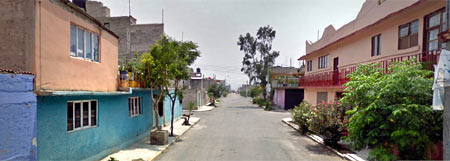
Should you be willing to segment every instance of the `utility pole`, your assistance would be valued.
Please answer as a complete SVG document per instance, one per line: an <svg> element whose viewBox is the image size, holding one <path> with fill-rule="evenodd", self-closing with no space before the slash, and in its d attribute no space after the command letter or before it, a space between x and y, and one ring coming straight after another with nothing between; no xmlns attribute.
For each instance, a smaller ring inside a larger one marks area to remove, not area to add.
<svg viewBox="0 0 450 161"><path fill-rule="evenodd" d="M444 90L444 96L443 103L444 107L443 126L443 153L444 151L443 158L445 160L450 160L450 87L445 87ZM446 7L447 29L449 29L450 27L450 19L449 15L450 7L450 0L446 0ZM447 50L450 50L450 41L448 42L446 42L446 46Z"/></svg>

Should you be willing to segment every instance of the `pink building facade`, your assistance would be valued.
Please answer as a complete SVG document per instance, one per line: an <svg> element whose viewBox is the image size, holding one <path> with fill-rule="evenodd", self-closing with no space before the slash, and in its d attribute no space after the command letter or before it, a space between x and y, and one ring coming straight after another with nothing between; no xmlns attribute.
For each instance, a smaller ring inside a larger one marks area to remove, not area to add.
<svg viewBox="0 0 450 161"><path fill-rule="evenodd" d="M320 40L313 43L309 41L306 42L306 54L299 59L306 62L306 74L298 80L300 88L304 88L305 96L305 101L314 104L324 101L331 102L341 97L344 88L343 84L348 81L347 75L355 70L358 64L364 64L374 62L380 62L382 67L387 68L392 62L406 60L414 58L423 62L436 62L439 54L438 49L444 48L444 44L438 39L438 34L446 30L445 23L445 1L410 0L406 1L388 0L366 0L356 18L352 21L337 30L331 25L326 28Z"/></svg>

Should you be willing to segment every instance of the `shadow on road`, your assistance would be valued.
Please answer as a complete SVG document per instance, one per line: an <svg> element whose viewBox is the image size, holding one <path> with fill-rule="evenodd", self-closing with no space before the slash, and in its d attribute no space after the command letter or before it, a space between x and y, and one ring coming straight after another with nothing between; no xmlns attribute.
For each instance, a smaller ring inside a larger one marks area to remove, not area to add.
<svg viewBox="0 0 450 161"><path fill-rule="evenodd" d="M315 144L311 145L307 145L305 146L307 150L315 154L325 155L332 156L336 156L336 154L335 154L328 149L319 144Z"/></svg>
<svg viewBox="0 0 450 161"><path fill-rule="evenodd" d="M231 108L246 109L263 109L261 107L251 106L231 106L233 107L228 107Z"/></svg>

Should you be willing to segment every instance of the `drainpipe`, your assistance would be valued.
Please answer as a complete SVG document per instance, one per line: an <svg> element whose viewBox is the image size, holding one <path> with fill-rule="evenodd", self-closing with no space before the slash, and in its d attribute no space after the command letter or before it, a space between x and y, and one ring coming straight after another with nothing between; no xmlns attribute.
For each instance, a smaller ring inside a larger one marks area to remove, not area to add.
<svg viewBox="0 0 450 161"><path fill-rule="evenodd" d="M443 150L444 154L443 159L446 160L450 160L450 87L445 87L444 92L444 98L443 103L444 107L443 126ZM450 23L449 25L450 19L449 15L450 7L450 0L446 0L446 7L447 29L449 29L450 27ZM450 50L450 42L446 42L446 49L449 50Z"/></svg>

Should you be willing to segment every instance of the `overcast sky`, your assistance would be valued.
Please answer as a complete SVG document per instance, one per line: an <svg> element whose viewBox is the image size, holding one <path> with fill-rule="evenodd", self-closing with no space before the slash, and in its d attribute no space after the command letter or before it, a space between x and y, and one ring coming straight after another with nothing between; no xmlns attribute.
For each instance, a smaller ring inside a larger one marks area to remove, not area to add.
<svg viewBox="0 0 450 161"><path fill-rule="evenodd" d="M191 40L198 44L202 54L192 67L195 68L200 67L207 77L215 74L218 79L226 79L234 90L249 79L240 71L243 54L237 45L239 35L249 32L254 36L259 27L266 25L272 26L276 31L276 37L273 43L273 49L280 51L280 55L276 60L276 65L289 66L292 59L292 66L298 67L300 63L296 60L305 53L305 40L316 42L319 30L321 35L325 27L331 24L337 29L355 18L365 0L131 0L131 15L137 19L137 23L162 23L162 9L164 9L164 15L165 33L178 40L182 40L182 33L184 33L184 40ZM128 0L98 0L111 9L111 16L128 16Z"/></svg>

